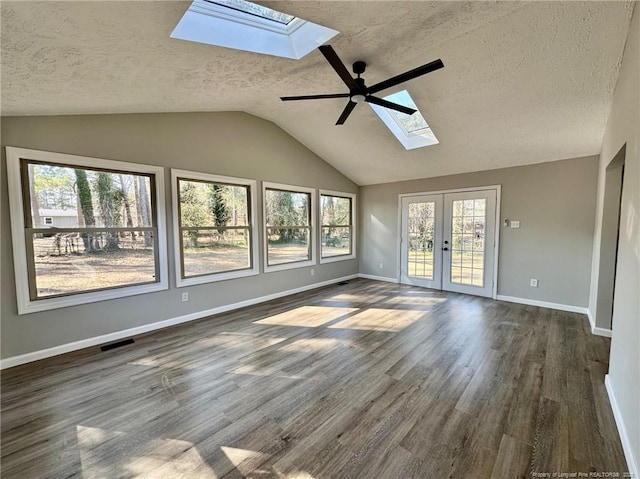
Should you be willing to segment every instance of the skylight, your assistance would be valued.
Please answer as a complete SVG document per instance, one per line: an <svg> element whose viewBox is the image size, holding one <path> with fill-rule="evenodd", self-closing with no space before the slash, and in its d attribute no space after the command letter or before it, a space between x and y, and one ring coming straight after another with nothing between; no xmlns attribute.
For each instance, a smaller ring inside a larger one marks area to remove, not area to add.
<svg viewBox="0 0 640 479"><path fill-rule="evenodd" d="M296 59L301 58L339 33L335 30L244 0L194 0L172 33L171 38L191 41L258 53Z"/></svg>
<svg viewBox="0 0 640 479"><path fill-rule="evenodd" d="M369 103L371 107L395 136L403 145L408 150L438 144L439 142L421 113L407 90L403 90L385 97L383 99L418 110L415 114L409 115Z"/></svg>
<svg viewBox="0 0 640 479"><path fill-rule="evenodd" d="M243 0L207 0L213 3L236 10L250 14L255 15L264 19L274 21L285 25L291 22L296 17L274 10L267 7Z"/></svg>

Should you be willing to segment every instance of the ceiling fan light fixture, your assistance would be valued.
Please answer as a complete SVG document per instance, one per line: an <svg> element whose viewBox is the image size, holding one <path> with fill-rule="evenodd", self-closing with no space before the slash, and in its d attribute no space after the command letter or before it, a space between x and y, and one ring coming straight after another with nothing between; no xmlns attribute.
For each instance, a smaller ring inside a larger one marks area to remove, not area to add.
<svg viewBox="0 0 640 479"><path fill-rule="evenodd" d="M363 102L366 100L366 96L362 94L358 93L359 94L352 95L350 98L351 101L355 103L358 103Z"/></svg>

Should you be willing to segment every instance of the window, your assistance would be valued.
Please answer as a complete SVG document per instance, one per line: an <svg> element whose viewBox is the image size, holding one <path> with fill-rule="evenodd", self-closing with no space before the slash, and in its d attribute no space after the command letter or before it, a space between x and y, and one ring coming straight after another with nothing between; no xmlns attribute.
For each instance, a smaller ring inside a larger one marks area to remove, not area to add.
<svg viewBox="0 0 640 479"><path fill-rule="evenodd" d="M439 142L432 131L421 112L417 110L414 114L409 115L369 103L369 104L389 129L407 150L438 144ZM396 103L419 110L407 90L404 90L384 97L384 99Z"/></svg>
<svg viewBox="0 0 640 479"><path fill-rule="evenodd" d="M265 272L307 266L315 264L314 244L315 204L315 189L288 186L271 183L263 183L264 195L263 195L265 226Z"/></svg>
<svg viewBox="0 0 640 479"><path fill-rule="evenodd" d="M255 181L211 175L180 170L172 170L175 251L176 267L176 283L178 287L259 274L256 262L257 250L254 238L255 212Z"/></svg>
<svg viewBox="0 0 640 479"><path fill-rule="evenodd" d="M335 30L244 0L194 0L171 34L171 38L191 41L258 53L296 59L300 59L338 34Z"/></svg>
<svg viewBox="0 0 640 479"><path fill-rule="evenodd" d="M163 168L25 149L7 147L7 164L19 314L45 310L167 289L166 253L164 214ZM42 211L55 211L56 223L52 232L53 216L41 217Z"/></svg>
<svg viewBox="0 0 640 479"><path fill-rule="evenodd" d="M321 249L320 262L324 263L355 258L355 194L334 192L321 190L320 195L321 241Z"/></svg>

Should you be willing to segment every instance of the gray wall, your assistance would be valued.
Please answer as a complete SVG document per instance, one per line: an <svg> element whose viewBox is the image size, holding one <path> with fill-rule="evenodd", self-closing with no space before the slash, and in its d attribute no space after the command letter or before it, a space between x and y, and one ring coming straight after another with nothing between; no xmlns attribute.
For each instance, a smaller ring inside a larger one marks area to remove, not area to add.
<svg viewBox="0 0 640 479"><path fill-rule="evenodd" d="M574 306L584 307L588 306L596 195L597 157L575 159L465 174L361 187L360 194L359 248L361 273L392 278L398 278L398 195L403 194L500 184L502 188L501 219L520 220L520 229L503 228L499 222L500 238L498 284L498 294L502 295ZM529 278L538 278L539 288L530 288Z"/></svg>
<svg viewBox="0 0 640 479"><path fill-rule="evenodd" d="M357 273L357 260L315 266L315 276L310 276L310 267L188 287L190 302L181 303L181 291L175 288L172 234L168 235L170 290L166 291L18 316L16 302L6 178L5 146L13 146L190 170L348 192L358 192L357 186L274 124L244 113L190 113L182 114L114 115L39 117L11 117L2 119L1 212L2 241L0 245L1 274L1 357L6 358L159 321L236 302ZM172 223L170 193L166 199L169 233ZM165 173L166 191L170 192L168 169ZM262 235L259 231L260 247L262 252ZM261 209L259 201L259 213L261 225Z"/></svg>
<svg viewBox="0 0 640 479"><path fill-rule="evenodd" d="M610 389L618 404L623 428L628 438L628 457L640 468L640 222L640 89L640 9L636 5L623 57L610 115L607 124L599 164L598 198L594 247L592 290L590 310L594 315L598 309L596 292L599 284L599 272L596 267L600 261L599 256L602 232L606 167L626 143L624 179L621 202L620 225L613 311L609 377Z"/></svg>

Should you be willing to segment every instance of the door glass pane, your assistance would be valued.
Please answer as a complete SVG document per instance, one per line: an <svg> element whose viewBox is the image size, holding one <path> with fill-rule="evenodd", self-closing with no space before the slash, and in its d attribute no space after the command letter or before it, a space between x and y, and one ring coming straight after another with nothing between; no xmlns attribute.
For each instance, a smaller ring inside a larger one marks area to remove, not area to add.
<svg viewBox="0 0 640 479"><path fill-rule="evenodd" d="M453 283L483 287L484 283L485 222L486 199L477 199L473 200L454 200L452 206L451 267L451 279Z"/></svg>
<svg viewBox="0 0 640 479"><path fill-rule="evenodd" d="M409 203L407 223L408 237L407 274L410 276L433 280L434 248L435 202L422 202L418 203Z"/></svg>

